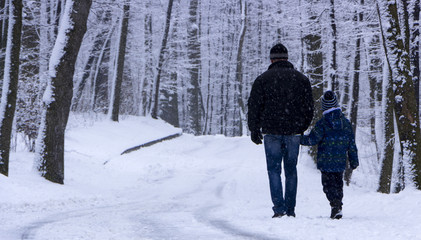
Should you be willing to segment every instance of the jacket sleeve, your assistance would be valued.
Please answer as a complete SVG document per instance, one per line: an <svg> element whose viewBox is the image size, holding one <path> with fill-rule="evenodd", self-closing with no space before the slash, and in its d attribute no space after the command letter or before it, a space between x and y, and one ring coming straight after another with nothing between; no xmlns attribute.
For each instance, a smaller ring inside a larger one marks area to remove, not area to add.
<svg viewBox="0 0 421 240"><path fill-rule="evenodd" d="M358 167L359 166L358 153L355 141L355 136L352 130L352 125L350 128L351 130L349 134L350 134L350 138L348 150L348 158L350 165L351 168L354 169Z"/></svg>
<svg viewBox="0 0 421 240"><path fill-rule="evenodd" d="M303 145L311 146L312 145L316 145L323 139L324 135L324 126L323 128L321 121L323 120L321 120L317 122L315 126L311 131L309 135L303 135L301 138L300 143Z"/></svg>
<svg viewBox="0 0 421 240"><path fill-rule="evenodd" d="M257 131L261 129L261 122L262 112L264 107L263 88L260 78L257 78L254 82L251 90L249 99L248 100L248 112L247 117L249 130L253 132L253 131Z"/></svg>

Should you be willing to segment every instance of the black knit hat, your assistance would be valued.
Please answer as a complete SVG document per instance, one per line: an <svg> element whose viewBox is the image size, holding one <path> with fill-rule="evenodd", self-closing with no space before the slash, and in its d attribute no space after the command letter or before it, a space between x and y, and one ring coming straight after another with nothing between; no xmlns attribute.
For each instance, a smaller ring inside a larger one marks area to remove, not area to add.
<svg viewBox="0 0 421 240"><path fill-rule="evenodd" d="M272 47L270 51L270 59L288 59L288 52L287 48L283 45L279 43Z"/></svg>
<svg viewBox="0 0 421 240"><path fill-rule="evenodd" d="M329 90L324 93L324 94L321 101L322 105L322 111L325 111L329 109L338 107L338 104L336 96L334 92L330 90Z"/></svg>

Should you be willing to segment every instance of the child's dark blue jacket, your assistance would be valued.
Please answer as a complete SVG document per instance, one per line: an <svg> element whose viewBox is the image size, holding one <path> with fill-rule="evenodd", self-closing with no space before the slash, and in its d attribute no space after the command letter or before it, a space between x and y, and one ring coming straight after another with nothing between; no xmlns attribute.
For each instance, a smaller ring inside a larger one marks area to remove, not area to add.
<svg viewBox="0 0 421 240"><path fill-rule="evenodd" d="M345 170L347 156L349 160L351 169L355 169L359 164L357 152L357 148L355 142L355 138L350 121L345 117L339 108L325 114L316 124L308 136L302 136L301 141L301 145L318 145L317 162L317 168L323 172L341 172Z"/></svg>

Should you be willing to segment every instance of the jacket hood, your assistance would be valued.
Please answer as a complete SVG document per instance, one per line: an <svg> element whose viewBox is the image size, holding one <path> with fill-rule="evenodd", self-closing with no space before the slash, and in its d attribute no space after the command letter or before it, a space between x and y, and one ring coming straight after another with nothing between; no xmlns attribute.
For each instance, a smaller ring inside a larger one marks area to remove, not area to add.
<svg viewBox="0 0 421 240"><path fill-rule="evenodd" d="M278 61L277 61L271 64L268 68L269 71L269 69L280 68L289 68L294 69L294 68L293 64L288 61L282 60Z"/></svg>
<svg viewBox="0 0 421 240"><path fill-rule="evenodd" d="M344 127L344 125L343 120L344 116L340 108L336 109L327 113L325 113L323 117L328 124L328 126L334 129L343 129Z"/></svg>

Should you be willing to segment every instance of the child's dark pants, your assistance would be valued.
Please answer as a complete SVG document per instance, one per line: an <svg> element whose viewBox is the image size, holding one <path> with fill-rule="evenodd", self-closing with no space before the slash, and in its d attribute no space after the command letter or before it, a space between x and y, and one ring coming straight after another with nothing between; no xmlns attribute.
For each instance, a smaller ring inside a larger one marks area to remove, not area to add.
<svg viewBox="0 0 421 240"><path fill-rule="evenodd" d="M322 180L323 190L326 195L326 196L330 203L331 207L339 208L340 209L342 208L343 190L343 172L322 172Z"/></svg>

